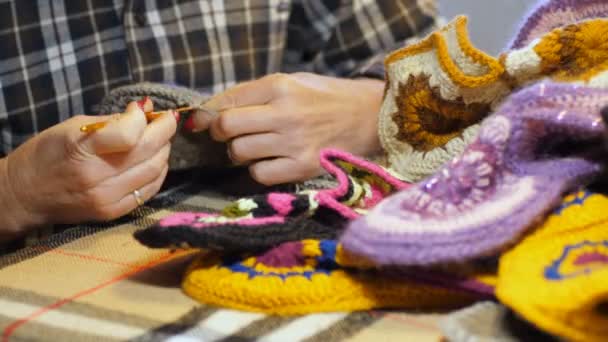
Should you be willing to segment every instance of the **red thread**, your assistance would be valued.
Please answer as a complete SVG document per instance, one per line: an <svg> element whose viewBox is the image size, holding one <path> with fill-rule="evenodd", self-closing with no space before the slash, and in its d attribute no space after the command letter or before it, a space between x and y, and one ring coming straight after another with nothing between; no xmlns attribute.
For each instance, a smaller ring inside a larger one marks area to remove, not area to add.
<svg viewBox="0 0 608 342"><path fill-rule="evenodd" d="M90 255L68 252L64 250L58 249L53 249L48 251L50 252L63 255L76 257L88 260L91 260L109 264L113 264L117 265L124 266L131 268L136 268L139 266L135 265L121 262L112 260L110 259L102 258Z"/></svg>
<svg viewBox="0 0 608 342"><path fill-rule="evenodd" d="M124 266L132 268L137 267L137 265L125 263L109 259L94 256L90 255L76 253L56 248L52 248L47 246L33 246L30 248L34 249L57 254L76 257L88 260L98 261L103 263Z"/></svg>
<svg viewBox="0 0 608 342"><path fill-rule="evenodd" d="M151 268L162 262L174 257L180 256L187 253L178 254L174 253L168 253L140 267L133 268L129 271L96 286L77 293L69 297L60 300L47 306L43 307L26 317L15 321L5 328L3 332L3 342L8 342L10 337L19 327L32 320L48 312L58 308L76 299L87 295L131 276L137 273Z"/></svg>

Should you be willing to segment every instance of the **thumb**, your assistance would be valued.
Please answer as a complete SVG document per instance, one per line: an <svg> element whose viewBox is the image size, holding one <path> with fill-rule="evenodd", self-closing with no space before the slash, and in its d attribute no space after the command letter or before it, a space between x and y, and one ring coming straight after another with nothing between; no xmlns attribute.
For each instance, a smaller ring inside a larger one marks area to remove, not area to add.
<svg viewBox="0 0 608 342"><path fill-rule="evenodd" d="M147 121L145 111L153 111L153 105L151 100L147 97L141 101L129 103L124 113L111 116L104 127L95 132L85 135L81 142L83 146L88 152L98 155L113 153L127 152L133 148L139 141L142 136L147 125Z"/></svg>

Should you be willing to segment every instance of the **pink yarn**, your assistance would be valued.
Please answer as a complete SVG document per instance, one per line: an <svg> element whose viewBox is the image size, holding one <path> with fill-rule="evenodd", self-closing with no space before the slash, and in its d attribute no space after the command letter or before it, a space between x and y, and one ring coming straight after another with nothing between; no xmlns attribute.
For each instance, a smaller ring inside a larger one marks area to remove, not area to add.
<svg viewBox="0 0 608 342"><path fill-rule="evenodd" d="M296 197L290 194L282 193L269 193L267 199L268 203L272 206L277 213L282 216L287 216L293 209L292 202L294 199Z"/></svg>

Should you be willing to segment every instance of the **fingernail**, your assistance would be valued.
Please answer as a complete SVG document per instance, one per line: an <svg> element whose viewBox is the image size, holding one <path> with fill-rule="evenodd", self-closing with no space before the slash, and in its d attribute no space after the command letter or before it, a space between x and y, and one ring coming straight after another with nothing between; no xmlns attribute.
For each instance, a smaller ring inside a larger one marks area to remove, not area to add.
<svg viewBox="0 0 608 342"><path fill-rule="evenodd" d="M185 122L183 127L188 131L192 131L191 132L195 129L194 119L194 115L190 115L186 121Z"/></svg>
<svg viewBox="0 0 608 342"><path fill-rule="evenodd" d="M173 109L172 113L176 120L176 122L179 122L180 120L180 113L174 110Z"/></svg>
<svg viewBox="0 0 608 342"><path fill-rule="evenodd" d="M138 107L144 112L145 112L145 105L149 99L149 97L147 96L142 99L138 101L137 102Z"/></svg>

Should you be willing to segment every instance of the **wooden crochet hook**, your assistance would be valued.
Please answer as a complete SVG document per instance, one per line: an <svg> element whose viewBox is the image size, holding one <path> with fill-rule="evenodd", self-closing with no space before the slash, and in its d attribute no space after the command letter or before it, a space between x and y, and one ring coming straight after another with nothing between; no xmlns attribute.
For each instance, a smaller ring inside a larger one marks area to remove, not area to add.
<svg viewBox="0 0 608 342"><path fill-rule="evenodd" d="M106 126L109 121L101 121L103 122L98 122L86 125L80 126L80 131L86 133L91 133L96 131ZM168 111L159 111L157 112L147 112L145 113L147 121L150 122L158 118L163 114ZM197 107L183 107L175 109L178 113L191 111L199 108Z"/></svg>

